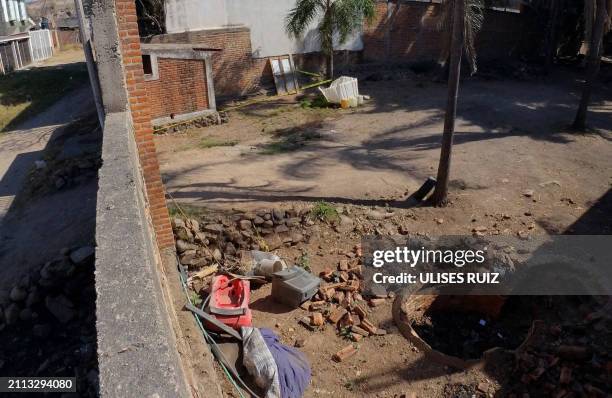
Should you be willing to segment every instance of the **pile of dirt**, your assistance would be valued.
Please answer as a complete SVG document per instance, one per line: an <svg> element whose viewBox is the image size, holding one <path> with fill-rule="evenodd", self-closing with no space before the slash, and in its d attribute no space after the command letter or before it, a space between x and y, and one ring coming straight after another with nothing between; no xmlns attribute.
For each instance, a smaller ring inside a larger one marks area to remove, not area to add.
<svg viewBox="0 0 612 398"><path fill-rule="evenodd" d="M89 246L77 248L62 250L59 257L43 264L21 279L10 291L0 297L0 374L25 377L76 377L77 391L80 397L98 397L98 384L97 341L95 323L94 248Z"/></svg>

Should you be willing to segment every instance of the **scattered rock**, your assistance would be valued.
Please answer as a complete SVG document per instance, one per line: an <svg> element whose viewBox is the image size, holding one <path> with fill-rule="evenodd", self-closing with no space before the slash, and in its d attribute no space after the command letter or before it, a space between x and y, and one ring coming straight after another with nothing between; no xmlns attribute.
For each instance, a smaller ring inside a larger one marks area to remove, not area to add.
<svg viewBox="0 0 612 398"><path fill-rule="evenodd" d="M20 310L19 306L15 303L11 303L4 311L4 318L7 325L11 325L15 324L18 320L20 315Z"/></svg>
<svg viewBox="0 0 612 398"><path fill-rule="evenodd" d="M33 313L31 309L27 308L23 308L25 309L22 309L19 315L20 320L27 322L31 320L32 318Z"/></svg>
<svg viewBox="0 0 612 398"><path fill-rule="evenodd" d="M59 322L64 324L68 322L74 318L76 314L74 307L71 301L63 295L60 295L55 297L47 296L45 300L45 306L53 315Z"/></svg>
<svg viewBox="0 0 612 398"><path fill-rule="evenodd" d="M357 350L352 344L345 347L339 351L335 354L334 354L332 358L337 362L341 362L356 354Z"/></svg>
<svg viewBox="0 0 612 398"><path fill-rule="evenodd" d="M188 250L194 250L198 248L197 245L192 244L177 238L176 243L177 252L182 253Z"/></svg>
<svg viewBox="0 0 612 398"><path fill-rule="evenodd" d="M526 197L530 198L534 195L534 191L530 189L523 191L523 195Z"/></svg>
<svg viewBox="0 0 612 398"><path fill-rule="evenodd" d="M481 392L486 394L488 391L488 384L484 382L480 382L477 386L477 390Z"/></svg>
<svg viewBox="0 0 612 398"><path fill-rule="evenodd" d="M28 294L26 290L23 287L15 286L10 292L9 296L12 301L16 302L20 302L25 300Z"/></svg>
<svg viewBox="0 0 612 398"><path fill-rule="evenodd" d="M562 367L560 372L559 383L562 384L569 384L572 380L572 369L566 366L565 366L563 367Z"/></svg>
<svg viewBox="0 0 612 398"><path fill-rule="evenodd" d="M591 353L589 349L584 346L568 345L560 345L557 350L557 355L564 359L577 361L590 359Z"/></svg>
<svg viewBox="0 0 612 398"><path fill-rule="evenodd" d="M208 224L203 227L204 231L209 233L219 235L223 233L224 227L222 224Z"/></svg>
<svg viewBox="0 0 612 398"><path fill-rule="evenodd" d="M43 338L48 336L51 332L52 331L52 327L48 324L35 324L32 329L33 333L35 336Z"/></svg>
<svg viewBox="0 0 612 398"><path fill-rule="evenodd" d="M218 248L215 248L212 253L212 257L217 261L221 261L223 257L223 256L221 252Z"/></svg>
<svg viewBox="0 0 612 398"><path fill-rule="evenodd" d="M559 181L555 180L551 180L549 181L543 182L538 185L541 187L545 187L551 185L555 185L561 187L561 183Z"/></svg>
<svg viewBox="0 0 612 398"><path fill-rule="evenodd" d="M324 322L323 314L319 312L314 312L316 313L311 314L310 324L313 326L321 326L325 323Z"/></svg>
<svg viewBox="0 0 612 398"><path fill-rule="evenodd" d="M84 262L94 255L95 251L94 247L90 246L84 246L75 250L70 253L70 258L73 263L78 265Z"/></svg>
<svg viewBox="0 0 612 398"><path fill-rule="evenodd" d="M386 214L382 212L374 210L369 210L366 215L369 219L376 220L383 220L386 218Z"/></svg>
<svg viewBox="0 0 612 398"><path fill-rule="evenodd" d="M247 230L251 229L252 225L251 221L247 219L242 219L244 220L240 220L239 225L240 229L243 230Z"/></svg>

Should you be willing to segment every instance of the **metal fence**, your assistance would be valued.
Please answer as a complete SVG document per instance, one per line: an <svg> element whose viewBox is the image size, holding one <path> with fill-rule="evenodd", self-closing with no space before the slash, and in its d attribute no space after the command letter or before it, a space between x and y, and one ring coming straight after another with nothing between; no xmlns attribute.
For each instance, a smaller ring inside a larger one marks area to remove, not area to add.
<svg viewBox="0 0 612 398"><path fill-rule="evenodd" d="M53 43L50 31L46 29L42 29L44 30L29 31L30 41L31 57L33 61L40 61L49 58L53 55Z"/></svg>
<svg viewBox="0 0 612 398"><path fill-rule="evenodd" d="M53 54L52 37L49 30L38 30L27 32L15 36L5 37L0 40L0 74L5 74L22 68L29 65L33 62L41 61L51 57Z"/></svg>

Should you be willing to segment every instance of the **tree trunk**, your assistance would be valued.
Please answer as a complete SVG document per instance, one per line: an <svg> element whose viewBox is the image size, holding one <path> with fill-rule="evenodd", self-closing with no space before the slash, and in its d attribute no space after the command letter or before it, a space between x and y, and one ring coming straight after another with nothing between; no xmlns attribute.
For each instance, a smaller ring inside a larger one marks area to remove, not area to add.
<svg viewBox="0 0 612 398"><path fill-rule="evenodd" d="M593 86L597 77L600 66L602 41L605 22L607 17L606 6L606 0L597 0L596 9L596 19L591 36L591 42L589 48L589 52L587 56L587 68L581 98L575 119L572 126L576 130L585 130L586 124L587 113Z"/></svg>
<svg viewBox="0 0 612 398"><path fill-rule="evenodd" d="M326 65L326 74L328 79L333 79L334 68L333 67L333 42L332 44L332 48L327 56Z"/></svg>
<svg viewBox="0 0 612 398"><path fill-rule="evenodd" d="M331 23L332 17L332 0L327 0L326 5L324 19L330 27L324 36L322 45L322 49L326 52L326 75L327 79L333 79L333 24Z"/></svg>
<svg viewBox="0 0 612 398"><path fill-rule="evenodd" d="M545 53L546 51L545 68L547 73L549 72L552 65L557 52L557 35L558 17L560 5L559 4L559 0L551 0L550 4L549 13L549 17L547 33L546 38L546 44Z"/></svg>
<svg viewBox="0 0 612 398"><path fill-rule="evenodd" d="M464 43L464 36L465 0L455 0L453 3L453 13L448 86L448 94L441 151L437 176L437 181L434 193L432 195L432 201L434 205L441 206L446 204L451 162L451 155L456 114L457 101L460 77L461 61Z"/></svg>

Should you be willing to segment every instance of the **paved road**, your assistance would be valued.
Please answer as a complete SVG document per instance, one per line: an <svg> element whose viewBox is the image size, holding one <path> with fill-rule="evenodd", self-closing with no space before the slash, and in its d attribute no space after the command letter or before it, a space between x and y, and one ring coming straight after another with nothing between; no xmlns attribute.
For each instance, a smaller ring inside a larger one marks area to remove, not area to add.
<svg viewBox="0 0 612 398"><path fill-rule="evenodd" d="M88 85L84 85L83 87L70 93L50 107L36 116L26 121L16 129L0 135L0 227L16 195L19 191L28 172L36 160L41 158L42 152L53 133L65 125L91 111L94 106L91 91Z"/></svg>

